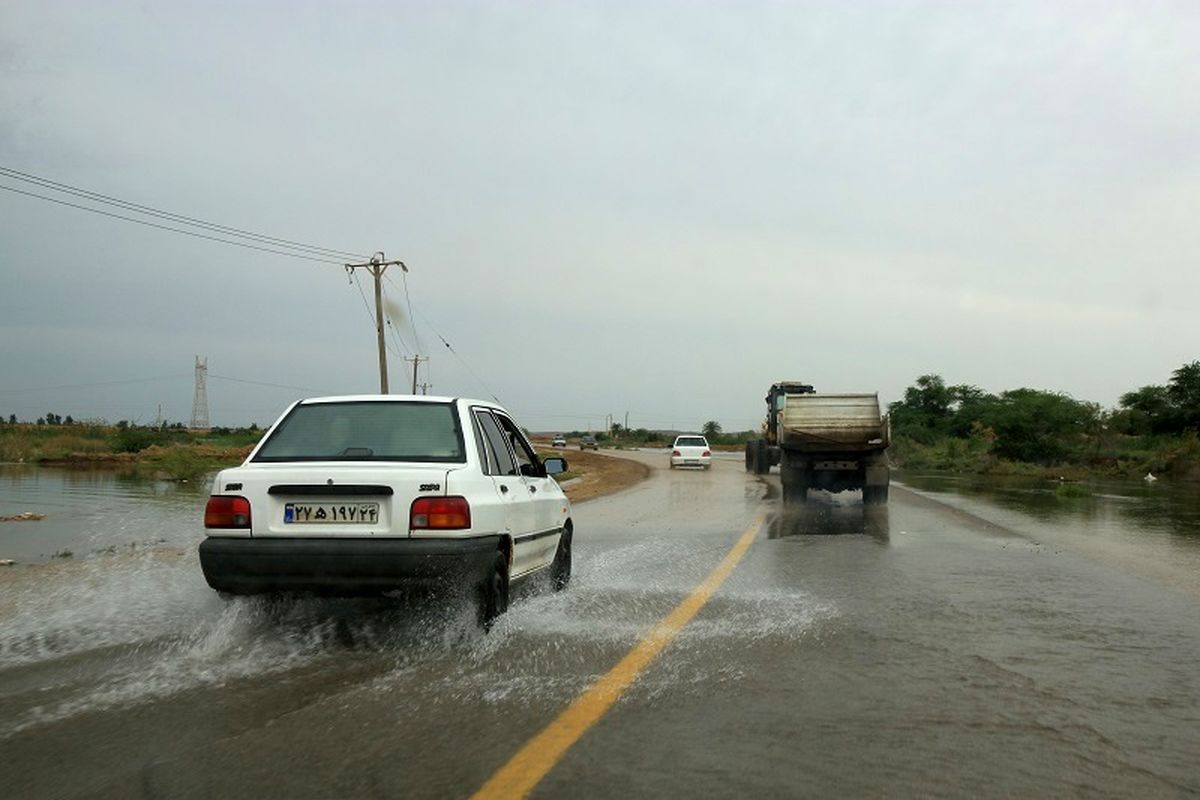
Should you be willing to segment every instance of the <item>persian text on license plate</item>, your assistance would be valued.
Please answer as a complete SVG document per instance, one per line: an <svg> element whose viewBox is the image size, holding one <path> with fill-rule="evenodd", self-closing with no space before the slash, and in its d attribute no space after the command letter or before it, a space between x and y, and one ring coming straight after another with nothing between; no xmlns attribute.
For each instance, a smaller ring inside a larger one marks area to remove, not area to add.
<svg viewBox="0 0 1200 800"><path fill-rule="evenodd" d="M350 524L375 524L378 520L379 503L372 502L365 503L287 503L284 508L284 523L316 524L327 523Z"/></svg>

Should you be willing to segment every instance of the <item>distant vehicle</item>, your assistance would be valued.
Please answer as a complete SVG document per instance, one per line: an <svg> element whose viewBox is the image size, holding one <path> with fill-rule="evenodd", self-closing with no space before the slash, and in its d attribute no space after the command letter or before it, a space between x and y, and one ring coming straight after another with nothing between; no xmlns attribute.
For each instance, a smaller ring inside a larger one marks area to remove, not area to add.
<svg viewBox="0 0 1200 800"><path fill-rule="evenodd" d="M565 447L567 443L566 438L563 434L558 434L553 438L552 443L552 447Z"/></svg>
<svg viewBox="0 0 1200 800"><path fill-rule="evenodd" d="M594 436L589 434L581 437L579 446L581 450L587 449L598 450L598 444Z"/></svg>
<svg viewBox="0 0 1200 800"><path fill-rule="evenodd" d="M210 587L233 596L292 591L339 595L368 595L409 588L464 585L478 591L481 619L485 625L507 609L511 582L546 573L555 589L564 589L570 580L573 527L568 501L552 476L568 469L564 458L540 460L513 419L499 405L485 401L424 396L372 395L305 399L290 406L240 466L217 473L204 516L207 537L199 547L201 568Z"/></svg>
<svg viewBox="0 0 1200 800"><path fill-rule="evenodd" d="M748 441L746 447L746 471L764 475L775 464L779 464L785 504L806 503L809 488L834 492L861 488L864 505L885 504L888 499L890 476L886 450L890 442L890 427L887 415L881 413L877 394L818 394L811 385L794 382L782 382L772 385L765 399L768 409L766 438Z"/></svg>
<svg viewBox="0 0 1200 800"><path fill-rule="evenodd" d="M700 435L679 435L673 442L669 468L673 469L680 466L698 466L706 470L711 467L711 451L710 446L705 437Z"/></svg>

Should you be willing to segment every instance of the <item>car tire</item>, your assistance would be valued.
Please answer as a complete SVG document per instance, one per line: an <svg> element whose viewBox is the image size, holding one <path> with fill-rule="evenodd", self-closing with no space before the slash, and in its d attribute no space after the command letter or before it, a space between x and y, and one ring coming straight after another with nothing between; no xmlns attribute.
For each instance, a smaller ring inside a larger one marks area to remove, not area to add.
<svg viewBox="0 0 1200 800"><path fill-rule="evenodd" d="M509 577L508 560L504 553L497 552L494 559L492 568L481 588L480 619L484 629L489 630L496 618L507 611L509 596Z"/></svg>
<svg viewBox="0 0 1200 800"><path fill-rule="evenodd" d="M570 582L572 570L572 530L568 528L562 533L555 556L550 568L551 589L556 592L566 589Z"/></svg>

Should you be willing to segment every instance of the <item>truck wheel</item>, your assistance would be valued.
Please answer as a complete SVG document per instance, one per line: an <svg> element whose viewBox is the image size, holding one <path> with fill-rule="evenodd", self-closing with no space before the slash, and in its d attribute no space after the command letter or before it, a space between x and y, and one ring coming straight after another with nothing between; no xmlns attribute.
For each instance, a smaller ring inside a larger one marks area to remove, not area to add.
<svg viewBox="0 0 1200 800"><path fill-rule="evenodd" d="M745 448L745 468L746 472L757 472L755 464L755 440L746 441Z"/></svg>
<svg viewBox="0 0 1200 800"><path fill-rule="evenodd" d="M780 469L784 504L803 504L807 502L809 484L807 471L802 468L785 466Z"/></svg>
<svg viewBox="0 0 1200 800"><path fill-rule="evenodd" d="M755 440L755 463L754 470L756 474L767 474L770 470L770 465L767 442L762 439Z"/></svg>
<svg viewBox="0 0 1200 800"><path fill-rule="evenodd" d="M801 505L807 502L808 487L803 484L783 484L783 500L786 505Z"/></svg>
<svg viewBox="0 0 1200 800"><path fill-rule="evenodd" d="M494 620L507 611L509 595L509 581L508 560L504 553L497 551L491 571L481 588L481 600L480 611L481 623L485 630L490 630Z"/></svg>

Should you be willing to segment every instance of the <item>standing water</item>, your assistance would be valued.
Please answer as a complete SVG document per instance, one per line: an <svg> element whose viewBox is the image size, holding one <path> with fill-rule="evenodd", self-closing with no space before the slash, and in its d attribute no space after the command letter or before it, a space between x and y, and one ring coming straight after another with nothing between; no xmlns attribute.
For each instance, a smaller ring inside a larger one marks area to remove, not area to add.
<svg viewBox="0 0 1200 800"><path fill-rule="evenodd" d="M1200 485L1163 480L1107 479L1076 483L1018 477L970 476L935 473L900 473L899 480L909 488L1033 539L1037 546L1067 548L1200 596Z"/></svg>

